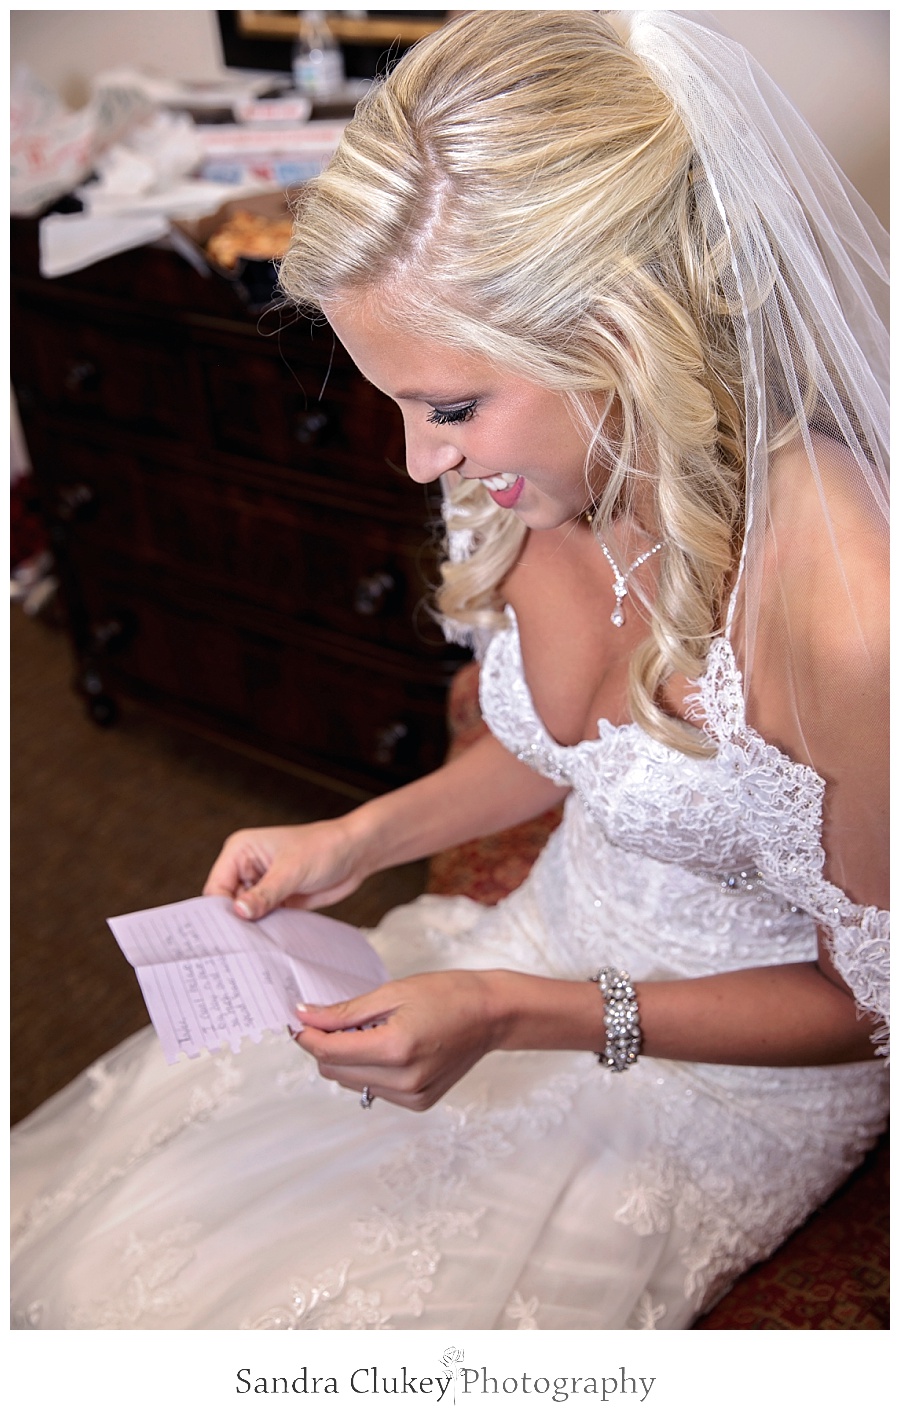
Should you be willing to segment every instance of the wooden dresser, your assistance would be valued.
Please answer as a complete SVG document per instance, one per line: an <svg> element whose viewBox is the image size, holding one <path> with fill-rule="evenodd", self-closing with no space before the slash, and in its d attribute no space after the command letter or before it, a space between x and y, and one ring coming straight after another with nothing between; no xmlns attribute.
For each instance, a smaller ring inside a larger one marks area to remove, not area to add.
<svg viewBox="0 0 900 1421"><path fill-rule="evenodd" d="M78 687L98 724L113 722L120 698L134 698L190 727L274 758L321 780L368 793L391 787L438 766L445 751L445 691L461 654L447 647L424 605L436 566L435 499L404 476L401 420L394 406L360 378L330 333L284 311L251 312L231 283L216 275L204 276L173 251L157 245L127 252L63 279L48 281L38 275L36 221L12 223L12 375L42 508L51 538L76 657Z"/></svg>

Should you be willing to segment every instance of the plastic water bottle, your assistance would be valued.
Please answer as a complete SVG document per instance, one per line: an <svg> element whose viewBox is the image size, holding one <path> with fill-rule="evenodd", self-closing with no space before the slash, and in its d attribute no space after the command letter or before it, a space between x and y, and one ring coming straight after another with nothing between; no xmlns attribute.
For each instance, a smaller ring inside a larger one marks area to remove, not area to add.
<svg viewBox="0 0 900 1421"><path fill-rule="evenodd" d="M329 29L323 10L298 11L298 36L294 48L292 64L294 88L313 100L327 100L340 91L345 81L343 58L340 47Z"/></svg>

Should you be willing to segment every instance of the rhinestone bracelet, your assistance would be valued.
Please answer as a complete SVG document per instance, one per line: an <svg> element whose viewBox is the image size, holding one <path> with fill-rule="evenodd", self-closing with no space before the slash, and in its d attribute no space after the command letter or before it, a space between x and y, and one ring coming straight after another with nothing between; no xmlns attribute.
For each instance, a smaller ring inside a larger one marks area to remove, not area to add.
<svg viewBox="0 0 900 1421"><path fill-rule="evenodd" d="M604 1023L606 1035L604 1049L598 1053L598 1061L614 1072L622 1072L637 1062L640 1054L642 1039L637 998L628 973L613 967L604 967L589 979L598 985L604 1000Z"/></svg>

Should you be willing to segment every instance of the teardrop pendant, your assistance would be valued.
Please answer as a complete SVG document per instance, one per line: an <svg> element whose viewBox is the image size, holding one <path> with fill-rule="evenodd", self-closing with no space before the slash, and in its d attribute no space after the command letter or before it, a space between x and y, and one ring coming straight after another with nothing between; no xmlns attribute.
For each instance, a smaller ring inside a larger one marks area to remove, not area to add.
<svg viewBox="0 0 900 1421"><path fill-rule="evenodd" d="M660 541L633 561L624 574L618 567L605 543L598 538L599 545L614 574L613 591L617 603L610 617L611 623L618 629L624 625L625 617L623 602L628 593L628 579L640 566L664 546Z"/></svg>

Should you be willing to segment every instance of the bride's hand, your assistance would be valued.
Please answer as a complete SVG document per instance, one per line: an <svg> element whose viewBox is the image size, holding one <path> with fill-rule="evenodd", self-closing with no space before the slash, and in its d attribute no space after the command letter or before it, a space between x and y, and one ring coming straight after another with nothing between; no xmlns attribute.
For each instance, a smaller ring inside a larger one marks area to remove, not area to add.
<svg viewBox="0 0 900 1421"><path fill-rule="evenodd" d="M305 825L272 827L242 830L229 836L212 868L202 892L207 895L222 895L234 898L236 911L248 919L258 919L279 906L314 909L338 902L355 890L368 874L362 849L342 818Z"/></svg>
<svg viewBox="0 0 900 1421"><path fill-rule="evenodd" d="M308 1006L297 1011L302 1028L296 1038L300 1046L317 1060L322 1076L360 1094L367 1086L371 1095L415 1111L428 1109L496 1044L491 973L465 970L422 974L393 981L364 996L329 1007Z"/></svg>

